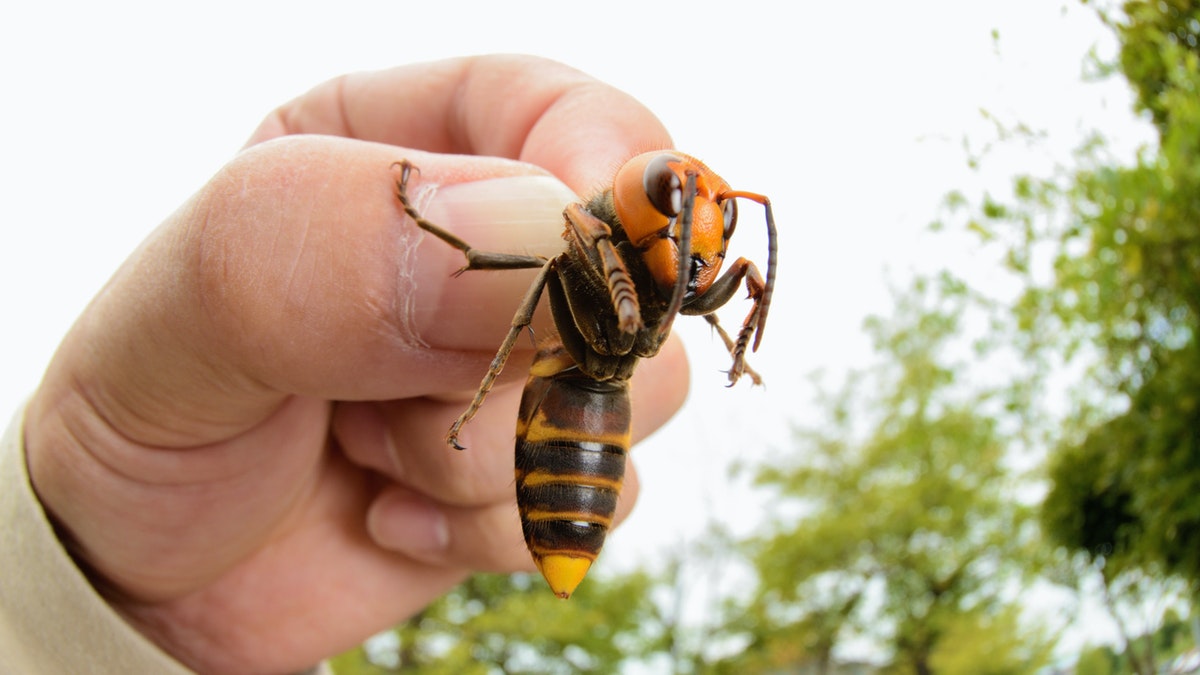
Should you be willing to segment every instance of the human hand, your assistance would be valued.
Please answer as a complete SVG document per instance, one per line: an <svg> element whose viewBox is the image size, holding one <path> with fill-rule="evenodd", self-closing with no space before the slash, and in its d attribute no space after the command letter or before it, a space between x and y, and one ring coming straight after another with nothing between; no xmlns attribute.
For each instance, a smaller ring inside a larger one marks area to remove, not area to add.
<svg viewBox="0 0 1200 675"><path fill-rule="evenodd" d="M303 669L418 611L474 571L530 570L512 494L512 438L528 343L522 340L499 385L462 436L467 452L448 450L442 435L473 393L531 277L530 272L475 272L451 279L462 254L414 227L397 205L391 164L406 157L422 169L413 186L427 216L483 249L552 254L561 247L562 206L574 197L536 167L550 171L578 193L595 191L629 155L671 142L656 118L627 96L558 64L523 57L486 57L424 64L339 78L282 107L261 126L245 149L157 230L125 263L70 330L26 412L25 444L33 486L80 564L116 609L175 658L199 672L285 672ZM682 349L672 340L658 357L642 364L634 382L635 439L661 425L682 402L688 380ZM629 471L617 518L627 514L637 493L636 475Z"/></svg>

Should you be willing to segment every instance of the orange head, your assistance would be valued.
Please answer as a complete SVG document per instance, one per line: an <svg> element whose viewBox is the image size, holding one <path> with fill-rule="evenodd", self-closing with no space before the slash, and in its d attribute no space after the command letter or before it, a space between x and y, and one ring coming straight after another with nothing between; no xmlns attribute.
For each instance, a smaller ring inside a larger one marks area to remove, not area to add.
<svg viewBox="0 0 1200 675"><path fill-rule="evenodd" d="M679 270L680 213L689 202L693 203L690 274L686 289L688 297L704 294L719 276L728 242L736 223L737 212L734 199L725 197L731 186L696 158L673 151L656 151L639 155L626 162L615 175L612 195L615 211L631 243L642 251L642 258L659 287L667 291L675 286ZM689 173L695 176L696 192L691 198L683 193Z"/></svg>

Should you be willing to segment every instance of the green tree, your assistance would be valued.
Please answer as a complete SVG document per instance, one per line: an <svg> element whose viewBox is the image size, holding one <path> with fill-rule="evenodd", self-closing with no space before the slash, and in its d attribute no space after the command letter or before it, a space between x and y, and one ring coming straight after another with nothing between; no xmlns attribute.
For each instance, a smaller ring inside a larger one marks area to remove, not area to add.
<svg viewBox="0 0 1200 675"><path fill-rule="evenodd" d="M382 675L386 673L612 673L630 665L682 674L716 672L713 662L746 641L746 627L740 624L723 579L744 560L722 528L712 524L704 536L663 556L659 570L644 569L618 574L593 573L568 602L552 596L539 575L476 575L424 610L425 611L333 661L338 675Z"/></svg>
<svg viewBox="0 0 1200 675"><path fill-rule="evenodd" d="M653 651L663 638L655 630L657 611L649 596L653 581L647 574L634 573L606 580L595 574L567 603L548 593L540 579L527 575L476 575L416 616L364 646L340 656L332 663L338 675L379 675L383 673L483 674L502 673L612 673L625 661Z"/></svg>
<svg viewBox="0 0 1200 675"><path fill-rule="evenodd" d="M1115 675L1119 672L1118 667L1118 658L1108 646L1089 646L1082 650L1075 665L1075 675Z"/></svg>
<svg viewBox="0 0 1200 675"><path fill-rule="evenodd" d="M1055 292L1060 297L1086 298L1083 302L1052 307L1066 324L1095 336L1120 390L1129 396L1127 411L1091 429L1077 453L1082 461L1104 452L1105 470L1091 490L1103 503L1093 518L1117 527L1106 535L1116 553L1161 564L1166 570L1200 584L1200 342L1200 139L1200 4L1186 0L1125 2L1123 19L1111 21L1121 41L1120 68L1136 91L1139 108L1149 113L1158 131L1158 147L1146 149L1132 166L1091 166L1077 173L1065 194L1072 216L1070 229L1056 234L1059 251ZM1060 458L1059 474L1069 469L1070 461Z"/></svg>
<svg viewBox="0 0 1200 675"><path fill-rule="evenodd" d="M962 319L971 301L959 286L945 277L938 282L918 280L911 291L897 297L895 317L867 321L881 364L851 378L841 391L824 397L828 418L817 428L800 430L792 457L801 457L800 463L762 469L759 482L778 493L779 503L800 517L781 517L774 532L751 541L760 580L759 593L746 612L756 621L755 639L736 663L779 667L789 658L829 668L835 646L854 636L872 639L892 654L891 672L925 674L936 672L1024 673L1034 670L1049 657L1043 628L1018 621L1010 591L1036 566L1036 529L1029 519L1029 510L1014 499L1020 482L1006 464L1010 441L1001 425L1004 398L998 391L973 389L962 377L977 354L962 346ZM974 649L965 629L986 637L990 650Z"/></svg>
<svg viewBox="0 0 1200 675"><path fill-rule="evenodd" d="M1039 639L1030 628L1021 625L1029 619L1022 615L1021 609L1014 605L1008 605L991 615L974 615L956 623L948 629L939 648L931 659L933 670L938 673L970 675L1013 675L1030 673L1050 661L1053 644L1050 640Z"/></svg>
<svg viewBox="0 0 1200 675"><path fill-rule="evenodd" d="M1152 122L1158 139L1129 162L1113 158L1100 135L1080 149L1073 164L1048 177L1022 176L1015 179L1011 200L985 196L969 226L989 240L1005 242L1008 266L1026 286L1014 306L1017 335L1044 362L1070 363L1094 354L1095 362L1080 390L1075 417L1065 420L1048 472L1053 484L1041 515L1047 531L1057 542L1092 559L1110 584L1128 569L1185 578L1195 595L1200 585L1200 328L1200 4L1192 0L1130 0L1117 7L1102 7L1099 12L1120 40L1119 56L1099 71L1122 74L1136 94L1136 108ZM1053 263L1048 270L1038 268L1048 251ZM1153 664L1145 659L1137 668L1148 673Z"/></svg>

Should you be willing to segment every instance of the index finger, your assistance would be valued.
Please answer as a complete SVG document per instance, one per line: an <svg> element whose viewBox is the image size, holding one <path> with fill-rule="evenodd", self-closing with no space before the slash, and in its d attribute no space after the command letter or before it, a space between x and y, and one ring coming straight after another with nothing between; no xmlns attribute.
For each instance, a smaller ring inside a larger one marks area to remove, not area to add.
<svg viewBox="0 0 1200 675"><path fill-rule="evenodd" d="M671 147L671 138L659 120L634 98L561 63L530 56L498 55L463 58L404 66L386 70L345 75L325 83L275 110L252 135L250 145L284 135L306 133L336 135L441 153L499 156L533 163L552 172L577 193L590 194L606 184L621 163L638 152Z"/></svg>

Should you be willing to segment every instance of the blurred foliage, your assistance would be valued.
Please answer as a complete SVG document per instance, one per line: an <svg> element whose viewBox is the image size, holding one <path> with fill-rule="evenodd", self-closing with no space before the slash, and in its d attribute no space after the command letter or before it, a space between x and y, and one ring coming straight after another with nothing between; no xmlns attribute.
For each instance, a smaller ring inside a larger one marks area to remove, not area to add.
<svg viewBox="0 0 1200 675"><path fill-rule="evenodd" d="M931 672L950 674L1001 675L1021 675L1034 672L1051 662L1054 637L1043 634L1044 627L1030 622L1015 605L1008 605L991 615L975 614L949 627L938 650L931 656Z"/></svg>
<svg viewBox="0 0 1200 675"><path fill-rule="evenodd" d="M1188 79L1195 67L1195 55L1200 49L1200 17L1195 3L1190 0L1138 0L1125 3L1122 8L1125 19L1114 22L1121 40L1119 60L1120 69L1135 90L1139 108L1148 112L1164 137L1168 134L1179 112L1175 98L1188 94Z"/></svg>
<svg viewBox="0 0 1200 675"><path fill-rule="evenodd" d="M651 578L640 572L606 582L591 579L566 603L547 591L540 578L532 575L476 575L386 636L378 636L365 646L339 657L332 665L340 674L425 673L469 674L508 673L610 673L616 671L627 656L647 653L664 638L650 629L656 613L650 600Z"/></svg>
<svg viewBox="0 0 1200 675"><path fill-rule="evenodd" d="M1038 570L1038 536L1028 508L1014 500L1019 479L1005 467L1009 441L996 418L997 391L970 391L959 376L968 368L954 357L969 299L956 284L922 279L896 299L894 317L870 319L868 326L881 360L876 368L853 375L839 392L824 395L826 418L814 428L800 430L791 457L802 458L794 466L782 463L761 469L759 482L779 495L776 504L794 504L802 517L781 518L774 533L749 541L761 584L746 613L757 620L754 640L741 658L779 666L800 654L826 667L833 661L833 649L849 638L869 639L891 656L893 666L885 672L926 674L934 672L1029 673L1048 660L1053 631L1020 619L1006 582L1019 586Z"/></svg>
<svg viewBox="0 0 1200 675"><path fill-rule="evenodd" d="M1119 658L1109 646L1089 646L1083 650L1079 656L1075 666L1075 675L1116 675L1120 672L1119 667Z"/></svg>
<svg viewBox="0 0 1200 675"><path fill-rule="evenodd" d="M1163 663L1158 672L1165 673L1185 673L1190 671L1184 670L1171 670L1173 660L1191 652L1196 654L1196 648L1187 622L1173 611L1168 611L1164 617L1162 626L1151 638L1154 653L1157 661ZM1075 664L1075 675L1130 675L1136 671L1121 654L1106 645L1094 645L1086 647L1081 651Z"/></svg>
<svg viewBox="0 0 1200 675"><path fill-rule="evenodd" d="M1116 606L1132 601L1117 596L1148 581L1169 586L1171 578L1184 580L1195 605L1200 596L1200 211L1200 3L1189 0L1131 0L1097 10L1116 34L1121 48L1112 63L1100 64L1095 72L1125 77L1135 95L1135 107L1151 122L1158 138L1130 159L1113 157L1100 134L1079 148L1072 164L1048 176L1017 176L1008 197L985 195L972 206L967 229L988 246L1001 246L1006 267L1023 288L1012 303L1013 339L1034 360L1070 371L1072 364L1088 364L1082 382L1075 376L1074 411L1064 419L1046 470L1051 485L1039 518L1053 541L1085 557L1104 579L1106 604L1121 628L1131 671L1153 673L1157 651L1123 626ZM947 205L958 209L970 201L957 194ZM1098 656L1087 666L1103 673Z"/></svg>
<svg viewBox="0 0 1200 675"><path fill-rule="evenodd" d="M1007 268L1026 283L1014 306L1020 340L1031 352L1052 350L1064 363L1082 354L1096 354L1099 367L1093 369L1077 415L1060 438L1061 447L1048 468L1054 487L1047 499L1042 520L1056 541L1110 563L1114 575L1123 565L1157 565L1200 585L1200 346L1200 51L1200 4L1187 0L1137 0L1124 3L1119 16L1105 14L1121 43L1117 66L1136 92L1138 109L1150 116L1158 132L1158 147L1143 148L1131 164L1113 160L1100 137L1080 148L1075 166L1049 177L1021 176L1014 181L1011 201L985 196L969 226L989 243L1003 242ZM1051 258L1050 279L1040 278L1037 260Z"/></svg>
<svg viewBox="0 0 1200 675"><path fill-rule="evenodd" d="M1043 515L1050 530L1063 544L1120 562L1130 561L1142 565L1158 563L1168 570L1200 584L1200 349L1191 346L1159 358L1154 376L1134 393L1128 411L1092 429L1080 444L1065 446L1054 458L1049 469L1055 488L1046 499Z"/></svg>

